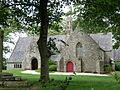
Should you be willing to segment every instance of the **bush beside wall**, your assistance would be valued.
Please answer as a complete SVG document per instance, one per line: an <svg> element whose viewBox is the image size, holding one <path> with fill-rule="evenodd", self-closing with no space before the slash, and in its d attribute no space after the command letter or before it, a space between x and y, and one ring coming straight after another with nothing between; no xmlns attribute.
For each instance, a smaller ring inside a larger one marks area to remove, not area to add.
<svg viewBox="0 0 120 90"><path fill-rule="evenodd" d="M116 71L120 71L120 62L115 62L115 69Z"/></svg>

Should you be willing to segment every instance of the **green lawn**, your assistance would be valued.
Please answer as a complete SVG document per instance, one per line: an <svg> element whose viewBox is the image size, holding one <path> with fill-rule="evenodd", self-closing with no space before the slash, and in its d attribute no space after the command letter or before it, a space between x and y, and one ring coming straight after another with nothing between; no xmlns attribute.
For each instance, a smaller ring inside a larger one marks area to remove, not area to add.
<svg viewBox="0 0 120 90"><path fill-rule="evenodd" d="M60 87L64 86L64 81L66 77L72 77L72 80L70 81L68 87L67 85L67 90L120 90L120 84L118 84L118 83L114 78L114 76L106 76L108 77L104 76L100 77L101 76L73 76L57 75L50 75L50 78L55 80L53 81L51 81L51 82L47 84L42 86L38 81L39 77L39 75L25 74L21 74L20 71L22 70L11 70L7 71L4 72L10 72L14 74L14 75L21 76L24 78L28 79L28 82L33 85L36 85L37 87L37 88L33 90L61 90L58 88L62 88ZM26 89L3 89L6 90L28 90ZM120 75L120 72L117 72L118 75Z"/></svg>

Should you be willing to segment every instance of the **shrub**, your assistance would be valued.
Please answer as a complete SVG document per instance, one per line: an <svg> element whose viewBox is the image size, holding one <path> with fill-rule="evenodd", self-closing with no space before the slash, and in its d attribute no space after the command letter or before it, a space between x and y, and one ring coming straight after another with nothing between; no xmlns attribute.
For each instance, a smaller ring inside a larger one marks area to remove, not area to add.
<svg viewBox="0 0 120 90"><path fill-rule="evenodd" d="M49 65L56 65L56 62L52 60L49 60Z"/></svg>
<svg viewBox="0 0 120 90"><path fill-rule="evenodd" d="M120 62L115 62L115 69L116 71L120 71Z"/></svg>
<svg viewBox="0 0 120 90"><path fill-rule="evenodd" d="M57 71L57 65L55 61L51 60L49 60L49 71ZM34 71L39 72L40 72L40 69L38 69Z"/></svg>
<svg viewBox="0 0 120 90"><path fill-rule="evenodd" d="M114 77L116 81L120 84L120 77L116 72L114 76Z"/></svg>
<svg viewBox="0 0 120 90"><path fill-rule="evenodd" d="M57 71L57 65L50 65L49 67L49 71Z"/></svg>
<svg viewBox="0 0 120 90"><path fill-rule="evenodd" d="M112 69L111 65L107 64L105 64L104 66L104 70L107 74L108 73L112 71Z"/></svg>

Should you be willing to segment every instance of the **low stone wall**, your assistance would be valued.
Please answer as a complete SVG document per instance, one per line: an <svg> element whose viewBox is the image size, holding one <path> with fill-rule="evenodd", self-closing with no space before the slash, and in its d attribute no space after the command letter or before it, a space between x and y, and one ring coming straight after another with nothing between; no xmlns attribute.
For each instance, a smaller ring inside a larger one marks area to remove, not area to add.
<svg viewBox="0 0 120 90"><path fill-rule="evenodd" d="M0 73L0 87L3 87L1 88L6 87L14 87L12 88L16 87L14 88L21 87L28 87L29 85L26 79L21 78L23 77L17 76L13 76L13 74L4 72Z"/></svg>

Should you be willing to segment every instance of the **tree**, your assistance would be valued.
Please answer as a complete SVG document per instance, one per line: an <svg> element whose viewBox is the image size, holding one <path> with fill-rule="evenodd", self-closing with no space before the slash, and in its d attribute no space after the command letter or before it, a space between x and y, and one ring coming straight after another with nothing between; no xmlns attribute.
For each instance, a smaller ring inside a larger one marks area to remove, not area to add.
<svg viewBox="0 0 120 90"><path fill-rule="evenodd" d="M3 68L4 70L6 67L6 59L8 58L4 57L4 54L9 53L7 52L11 52L10 51L8 46L5 46L2 44L6 42L13 43L10 39L9 37L9 33L15 32L19 30L15 28L17 27L17 28L21 26L19 25L18 27L18 24L15 20L10 17L10 15L11 9L6 7L5 4L5 2L0 1L0 71L1 73ZM10 26L12 27L9 27Z"/></svg>
<svg viewBox="0 0 120 90"><path fill-rule="evenodd" d="M48 58L47 51L48 53L47 48L47 40L48 28L49 20L48 22L48 17L47 8L48 0L42 1L44 0L40 0L40 12L39 10L40 14L41 24L40 37L37 43L38 45L41 58L41 79L45 81L48 81L49 79L48 62Z"/></svg>
<svg viewBox="0 0 120 90"><path fill-rule="evenodd" d="M2 72L2 67L3 55L3 32L4 31L0 30L0 72Z"/></svg>
<svg viewBox="0 0 120 90"><path fill-rule="evenodd" d="M39 35L40 37L37 43L38 45L41 58L41 75L40 80L47 82L49 80L48 65L49 53L47 45L48 28L50 28L56 24L61 21L61 17L63 14L62 10L61 9L64 4L65 1L59 0L12 0L14 1L8 0L1 0L1 2L4 6L11 9L11 12L8 14L11 16L8 16L18 22L18 24L21 24L21 26L27 28L31 29L31 27L36 27L32 30L35 31L39 31ZM38 25L39 27L39 28L37 27Z"/></svg>
<svg viewBox="0 0 120 90"><path fill-rule="evenodd" d="M77 18L74 23L74 26L75 28L78 23L76 22L79 22L80 27L84 28L82 30L88 33L94 33L101 32L105 33L107 32L111 32L113 33L113 37L115 38L117 42L116 41L115 47L119 47L120 45L120 29L119 31L120 27L120 1L118 0L80 0L79 3L74 4L75 8L74 11L75 9L74 15L77 15Z"/></svg>
<svg viewBox="0 0 120 90"><path fill-rule="evenodd" d="M2 63L3 59L3 37L4 33L3 30L1 30L3 27L7 26L7 17L9 16L9 12L7 8L2 8L5 6L1 3L0 2L0 74L2 71L2 67L3 63L2 65L3 61ZM3 16L4 16L4 17L3 18Z"/></svg>

